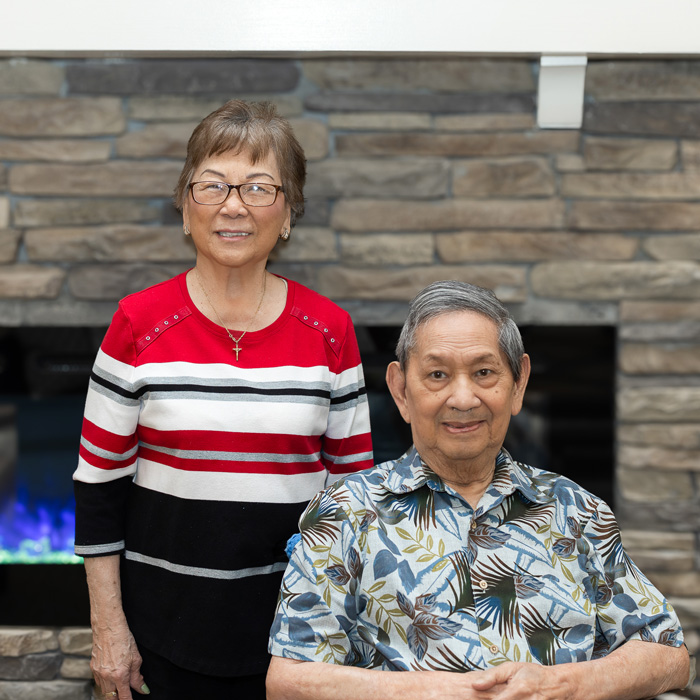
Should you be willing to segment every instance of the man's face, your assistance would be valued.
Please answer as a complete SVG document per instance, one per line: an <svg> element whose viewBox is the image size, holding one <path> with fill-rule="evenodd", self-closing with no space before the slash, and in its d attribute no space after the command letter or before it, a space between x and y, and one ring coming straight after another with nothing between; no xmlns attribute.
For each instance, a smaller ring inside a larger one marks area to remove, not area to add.
<svg viewBox="0 0 700 700"><path fill-rule="evenodd" d="M516 384L506 358L498 345L498 328L492 320L476 312L464 311L443 314L422 325L416 332L416 345L409 358L404 373L398 363L392 363L387 370L387 382L403 418L411 425L414 443L423 460L437 473L476 473L480 470L492 469L506 434L511 416L520 412L524 391L529 375L529 358L524 355L520 380Z"/></svg>

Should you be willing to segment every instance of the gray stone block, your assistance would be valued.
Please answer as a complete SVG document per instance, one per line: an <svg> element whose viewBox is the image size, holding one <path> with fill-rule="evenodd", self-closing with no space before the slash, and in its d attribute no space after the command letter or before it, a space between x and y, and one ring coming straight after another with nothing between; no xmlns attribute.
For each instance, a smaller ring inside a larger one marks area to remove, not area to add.
<svg viewBox="0 0 700 700"><path fill-rule="evenodd" d="M56 650L58 646L58 640L55 630L49 628L19 627L0 627L0 657L16 657L28 654L34 654Z"/></svg>
<svg viewBox="0 0 700 700"><path fill-rule="evenodd" d="M136 222L158 221L162 215L162 208L151 202L140 199L101 198L87 199L62 198L57 200L26 199L17 201L13 213L13 218L16 225L22 227L44 227L69 225L110 224ZM181 215L177 213L177 221L181 225ZM174 210L171 203L168 208Z"/></svg>
<svg viewBox="0 0 700 700"><path fill-rule="evenodd" d="M696 202L632 201L613 201L593 200L591 201L572 201L569 210L569 225L573 228L581 230L611 231L616 230L643 231L697 231L700 218L700 204Z"/></svg>
<svg viewBox="0 0 700 700"><path fill-rule="evenodd" d="M677 136L696 138L700 137L700 102L683 102L663 103L651 102L615 102L590 104L584 109L583 130L592 133Z"/></svg>
<svg viewBox="0 0 700 700"><path fill-rule="evenodd" d="M309 164L307 182L305 190L308 194L320 197L336 198L341 196L350 197L395 198L428 199L447 195L449 182L449 167L446 161L438 159L416 158L407 158L395 161L366 158L343 158Z"/></svg>
<svg viewBox="0 0 700 700"><path fill-rule="evenodd" d="M76 298L87 300L118 300L130 294L166 280L188 269L192 265L158 265L120 264L106 265L89 265L73 268L70 272L68 278L69 289Z"/></svg>
<svg viewBox="0 0 700 700"><path fill-rule="evenodd" d="M0 681L0 700L91 700L93 683L89 681L73 681L58 680L33 683Z"/></svg>
<svg viewBox="0 0 700 700"><path fill-rule="evenodd" d="M314 196L305 199L305 211L303 217L299 222L306 226L321 226L328 225L330 221L331 211L330 203L327 199L323 199Z"/></svg>
<svg viewBox="0 0 700 700"><path fill-rule="evenodd" d="M61 630L58 636L58 639L61 651L65 654L70 654L90 657L92 649L92 631L90 627L69 627Z"/></svg>
<svg viewBox="0 0 700 700"><path fill-rule="evenodd" d="M353 58L304 60L302 67L305 77L323 89L360 89L377 88L381 89L436 90L443 92L521 92L535 89L531 62L525 60L483 59L466 58L446 59L438 56L428 59L403 59L383 58L371 60Z"/></svg>
<svg viewBox="0 0 700 700"><path fill-rule="evenodd" d="M370 112L405 112L452 113L526 113L534 110L534 96L530 94L496 93L470 94L389 93L364 92L322 92L307 96L304 102L306 108L313 111Z"/></svg>
<svg viewBox="0 0 700 700"><path fill-rule="evenodd" d="M122 133L127 126L120 99L110 97L86 98L39 98L19 100L0 100L0 135L16 137L31 137L90 136L109 135Z"/></svg>
<svg viewBox="0 0 700 700"><path fill-rule="evenodd" d="M106 64L99 62L87 62L72 64L67 67L66 74L69 94L155 95L160 94L234 94L242 92L255 93L273 91L284 92L294 90L299 80L299 73L294 62L285 60L243 59L185 59L157 60L145 59L118 64Z"/></svg>
<svg viewBox="0 0 700 700"><path fill-rule="evenodd" d="M378 133L372 134L362 133L340 134L336 136L336 148L338 156L379 156L423 156L466 157L493 156L503 157L536 154L547 154L576 151L578 147L579 133L575 131L553 131L526 133Z"/></svg>
<svg viewBox="0 0 700 700"><path fill-rule="evenodd" d="M63 658L62 654L57 652L40 654L32 654L16 657L0 656L0 679L7 680L51 680L58 674Z"/></svg>
<svg viewBox="0 0 700 700"><path fill-rule="evenodd" d="M599 100L692 100L700 98L700 61L664 60L626 61L593 61L589 63L586 72L586 92Z"/></svg>

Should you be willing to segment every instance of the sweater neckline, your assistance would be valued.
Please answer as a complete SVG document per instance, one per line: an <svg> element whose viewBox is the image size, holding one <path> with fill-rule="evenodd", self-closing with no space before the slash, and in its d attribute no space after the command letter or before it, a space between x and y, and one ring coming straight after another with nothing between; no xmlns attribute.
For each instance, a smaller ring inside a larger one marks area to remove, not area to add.
<svg viewBox="0 0 700 700"><path fill-rule="evenodd" d="M274 273L269 273L287 282L287 293L285 306L279 317L269 325L256 331L250 331L246 333L245 337L248 342L253 342L266 337L278 331L286 322L290 316L293 307L296 288L295 282ZM186 279L189 269L178 276L179 287L188 308L195 319L209 331L229 341L229 336L223 327L212 321L197 308L188 291Z"/></svg>

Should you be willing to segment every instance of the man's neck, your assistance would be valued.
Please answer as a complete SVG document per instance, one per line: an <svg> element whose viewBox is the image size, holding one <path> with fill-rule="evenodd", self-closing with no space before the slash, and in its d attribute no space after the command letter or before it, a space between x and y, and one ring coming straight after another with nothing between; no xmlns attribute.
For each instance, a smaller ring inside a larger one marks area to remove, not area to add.
<svg viewBox="0 0 700 700"><path fill-rule="evenodd" d="M434 464L426 461L429 467L449 486L464 498L475 511L481 498L491 483L495 472L495 460L486 465L473 465L457 468L451 465Z"/></svg>

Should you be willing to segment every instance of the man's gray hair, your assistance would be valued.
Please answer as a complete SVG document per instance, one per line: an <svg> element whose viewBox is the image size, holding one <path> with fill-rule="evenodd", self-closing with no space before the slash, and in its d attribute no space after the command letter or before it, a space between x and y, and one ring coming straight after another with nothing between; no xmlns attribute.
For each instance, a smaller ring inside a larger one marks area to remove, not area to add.
<svg viewBox="0 0 700 700"><path fill-rule="evenodd" d="M405 369L409 356L415 347L417 330L422 325L440 315L453 312L469 311L478 313L494 321L499 331L499 347L506 357L515 381L520 379L522 358L524 354L524 347L520 331L505 307L491 290L455 280L445 280L432 283L419 292L410 303L408 315L401 332L396 348L396 354L402 369Z"/></svg>

